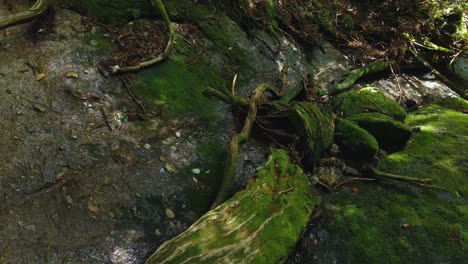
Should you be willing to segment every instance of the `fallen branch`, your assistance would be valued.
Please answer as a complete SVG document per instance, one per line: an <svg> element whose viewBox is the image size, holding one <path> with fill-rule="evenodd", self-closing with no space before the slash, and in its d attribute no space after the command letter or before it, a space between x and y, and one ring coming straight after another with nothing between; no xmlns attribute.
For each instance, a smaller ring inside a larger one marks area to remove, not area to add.
<svg viewBox="0 0 468 264"><path fill-rule="evenodd" d="M175 36L175 31L170 20L164 5L161 0L153 0L153 3L157 8L163 17L169 31L169 39L165 49L163 53L152 59L147 61L142 62L134 66L122 67L115 65L112 70L114 74L118 73L131 72L138 71L149 66L156 64L168 58L172 50L174 42Z"/></svg>
<svg viewBox="0 0 468 264"><path fill-rule="evenodd" d="M0 30L9 27L27 22L39 16L45 12L49 8L50 4L50 0L37 0L36 2L29 10L22 12L10 15L8 15L0 17Z"/></svg>
<svg viewBox="0 0 468 264"><path fill-rule="evenodd" d="M225 169L223 181L219 192L211 208L213 209L222 203L230 192L232 188L236 174L238 158L239 146L249 138L252 127L257 115L258 107L265 92L269 89L271 89L269 84L263 84L256 88L250 100L249 105L249 111L245 121L244 126L241 132L233 136L230 143L227 163Z"/></svg>
<svg viewBox="0 0 468 264"><path fill-rule="evenodd" d="M385 71L390 70L390 64L384 60L377 60L363 67L354 70L350 72L347 76L342 82L333 85L329 88L328 95L335 95L341 93L350 89L360 78Z"/></svg>

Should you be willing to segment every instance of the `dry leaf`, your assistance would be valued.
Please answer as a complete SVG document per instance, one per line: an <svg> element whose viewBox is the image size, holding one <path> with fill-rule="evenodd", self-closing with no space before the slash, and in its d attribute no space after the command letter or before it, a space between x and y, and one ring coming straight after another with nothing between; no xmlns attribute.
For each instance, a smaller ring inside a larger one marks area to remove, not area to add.
<svg viewBox="0 0 468 264"><path fill-rule="evenodd" d="M88 202L88 209L92 212L98 213L100 210L98 207L90 202Z"/></svg>
<svg viewBox="0 0 468 264"><path fill-rule="evenodd" d="M73 72L69 72L66 74L66 78L72 78L77 79L78 77L78 73L75 71L71 71Z"/></svg>
<svg viewBox="0 0 468 264"><path fill-rule="evenodd" d="M174 213L171 209L167 208L165 211L166 215L169 219L173 219L175 218L175 214Z"/></svg>
<svg viewBox="0 0 468 264"><path fill-rule="evenodd" d="M43 78L44 80L45 74L43 73L39 73L35 75L35 80L37 81L41 81Z"/></svg>

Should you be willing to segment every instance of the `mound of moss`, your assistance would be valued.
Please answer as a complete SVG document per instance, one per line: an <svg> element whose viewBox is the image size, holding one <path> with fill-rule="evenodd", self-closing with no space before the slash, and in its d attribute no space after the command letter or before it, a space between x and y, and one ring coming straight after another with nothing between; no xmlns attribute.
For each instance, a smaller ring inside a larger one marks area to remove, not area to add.
<svg viewBox="0 0 468 264"><path fill-rule="evenodd" d="M291 163L287 153L281 149L271 155L258 174L256 181L250 183L245 190L240 192L224 203L204 215L187 230L178 236L166 242L148 259L147 263L282 263L292 249L306 225L313 209L319 202L319 197L311 192L306 176L300 167Z"/></svg>
<svg viewBox="0 0 468 264"><path fill-rule="evenodd" d="M406 116L405 110L397 103L390 98L386 97L380 89L376 87L366 87L356 91L352 91L341 94L335 100L335 109L338 114L346 118L357 114L375 112L389 116L398 121L403 121Z"/></svg>
<svg viewBox="0 0 468 264"><path fill-rule="evenodd" d="M321 227L328 231L327 241L319 241L314 249L318 255L331 255L330 248L335 250L336 263L464 263L468 257L468 205L459 199L442 199L436 191L426 190L419 192L406 188L399 188L393 185L361 184L352 184L348 188L359 188L359 192L353 192L349 189L345 189L338 193L326 197L325 203L329 204L333 211L329 211L321 222ZM457 235L459 234L462 240L458 240Z"/></svg>
<svg viewBox="0 0 468 264"><path fill-rule="evenodd" d="M348 120L354 121L357 124L362 128L366 130L375 137L378 142L380 147L384 149L399 148L405 145L412 135L411 128L401 122L393 120L390 116L379 113L363 113L355 115L349 117Z"/></svg>
<svg viewBox="0 0 468 264"><path fill-rule="evenodd" d="M370 133L365 130L361 128L355 123L351 121L341 118L337 118L335 121L335 126L334 139L335 143L339 145L342 152L345 157L353 160L360 161L369 161L373 160L377 153L379 146L376 140Z"/></svg>
<svg viewBox="0 0 468 264"><path fill-rule="evenodd" d="M454 193L456 192L464 197L468 197L468 116L462 113L444 108L437 105L431 105L427 107L409 115L405 122L412 127L417 127L421 130L414 135L407 149L388 156L379 164L379 169L388 172L424 178L431 177L435 184L448 190Z"/></svg>
<svg viewBox="0 0 468 264"><path fill-rule="evenodd" d="M325 241L320 241L315 249L316 254L325 256L334 255L337 263L465 263L468 258L468 204L466 200L468 193L468 115L435 105L431 105L408 115L405 123L413 128L420 127L420 132L415 133L406 149L387 156L379 164L378 169L390 173L433 179L435 185L447 190L423 188L409 188L403 185L388 185L355 183L343 188L339 193L332 194L324 198L325 208L330 208L320 226L327 231L328 236ZM337 119L337 130L341 120ZM357 187L359 192L350 191ZM449 102L438 104L451 104Z"/></svg>

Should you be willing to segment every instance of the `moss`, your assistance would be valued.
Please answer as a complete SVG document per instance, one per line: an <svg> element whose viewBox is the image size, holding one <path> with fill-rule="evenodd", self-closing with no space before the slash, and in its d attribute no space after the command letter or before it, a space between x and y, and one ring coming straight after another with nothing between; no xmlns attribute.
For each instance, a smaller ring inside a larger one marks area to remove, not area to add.
<svg viewBox="0 0 468 264"><path fill-rule="evenodd" d="M337 118L335 121L335 131L334 138L335 142L339 145L343 155L350 159L361 161L368 161L373 160L377 153L379 146L376 140L370 133L365 130L361 128L355 123L342 118Z"/></svg>
<svg viewBox="0 0 468 264"><path fill-rule="evenodd" d="M343 249L341 257L337 262L356 263L464 263L468 256L467 248L468 244L467 236L468 218L465 214L458 212L456 208L463 206L461 201L441 199L432 191L417 193L411 190L395 189L389 186L380 189L374 184L359 185L360 193L355 193L348 191L328 196L326 203L332 204L338 209L335 213L329 212L322 223L322 228L328 230L329 234L328 243L334 243L334 247ZM452 237L451 231L460 231L463 237L464 249L462 249L456 240ZM409 224L405 229L404 224Z"/></svg>
<svg viewBox="0 0 468 264"><path fill-rule="evenodd" d="M318 161L322 153L327 149L328 149L333 142L334 120L334 116L330 110L316 106L315 104L310 102L304 103L294 103L288 113L288 118L294 127L305 140L306 149L305 150L305 163L312 167Z"/></svg>
<svg viewBox="0 0 468 264"><path fill-rule="evenodd" d="M193 64L186 63L187 58L194 54L193 50L186 44L182 41L178 41L172 54L169 59L151 68L145 70L139 73L141 81L133 88L138 96L143 99L148 103L157 105L166 104L163 113L167 118L175 118L194 111L201 119L202 123L212 122L219 119L218 102L211 100L203 95L202 92L207 86L220 87L224 86L225 81L213 74L212 70L207 66L201 62Z"/></svg>
<svg viewBox="0 0 468 264"><path fill-rule="evenodd" d="M405 110L397 103L391 99L385 96L383 92L378 88L372 87L361 88L359 91L352 91L339 95L335 100L336 109L339 114L346 118L356 114L372 112L378 112L389 116L398 121L403 121L406 116Z"/></svg>
<svg viewBox="0 0 468 264"><path fill-rule="evenodd" d="M319 198L311 192L308 183L307 177L299 167L291 163L286 152L279 149L272 154L259 173L256 181L250 183L244 191L238 193L229 200L203 216L186 231L175 238L163 244L156 253L151 256L147 263L162 263L163 259L167 263L181 263L185 261L192 263L221 263L230 262L237 263L245 261L251 263L282 263L288 255L308 222L312 209L319 203Z"/></svg>
<svg viewBox="0 0 468 264"><path fill-rule="evenodd" d="M434 100L433 104L449 109L459 111L467 110L468 108L468 101L460 97L451 97L447 98L438 98Z"/></svg>
<svg viewBox="0 0 468 264"><path fill-rule="evenodd" d="M379 169L387 172L425 178L432 178L435 184L441 187L445 188L454 193L456 192L465 197L468 195L468 185L466 181L468 173L468 116L459 112L442 108L436 105L430 105L430 106L409 115L405 122L412 127L419 127L421 131L414 135L407 149L388 156L380 162Z"/></svg>
<svg viewBox="0 0 468 264"><path fill-rule="evenodd" d="M396 148L400 148L406 145L412 134L410 127L400 122L393 120L390 116L377 113L364 113L355 115L349 117L348 120L354 121L357 124L362 128L366 130L375 137L381 148L388 150L393 150Z"/></svg>

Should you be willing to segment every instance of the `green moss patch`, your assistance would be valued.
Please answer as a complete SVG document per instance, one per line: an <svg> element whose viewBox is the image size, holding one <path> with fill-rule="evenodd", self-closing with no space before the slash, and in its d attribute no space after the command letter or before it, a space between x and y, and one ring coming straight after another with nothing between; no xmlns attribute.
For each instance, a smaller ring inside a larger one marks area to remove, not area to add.
<svg viewBox="0 0 468 264"><path fill-rule="evenodd" d="M201 62L189 64L186 59L195 54L193 50L180 39L176 45L174 52L169 59L153 67L147 69L139 73L140 81L134 88L136 94L148 103L155 105L164 105L163 114L169 118L176 118L191 112L195 113L200 117L202 122L209 122L217 120L219 113L218 109L219 103L204 96L202 92L207 86L218 87L224 87L225 81L213 73L210 68Z"/></svg>
<svg viewBox="0 0 468 264"><path fill-rule="evenodd" d="M378 168L383 171L398 174L409 175L413 177L432 178L435 184L441 187L445 188L454 193L457 192L464 197L468 196L468 115L451 110L445 109L435 105L433 105L409 115L405 122L412 127L419 127L420 131L413 136L407 149L388 156L381 162Z"/></svg>
<svg viewBox="0 0 468 264"><path fill-rule="evenodd" d="M390 116L379 113L363 113L355 115L349 117L348 120L354 121L357 124L362 128L363 128L373 135L378 142L380 147L384 149L391 149L398 148L404 146L410 138L412 134L410 127L400 122L393 120Z"/></svg>
<svg viewBox="0 0 468 264"><path fill-rule="evenodd" d="M355 123L351 121L341 118L337 118L335 121L335 130L334 139L336 143L340 146L340 149L345 157L355 160L360 161L368 161L373 160L377 153L379 146L376 140L370 133L365 130L361 128Z"/></svg>
<svg viewBox="0 0 468 264"><path fill-rule="evenodd" d="M324 221L322 227L327 229L329 233L328 243L332 243L334 248L342 249L338 263L463 263L468 257L468 218L467 205L457 200L450 200L442 199L433 191L418 193L413 190L397 189L390 186L380 187L374 184L359 185L360 193L354 193L349 190L329 196L326 202L334 205L336 212L330 212ZM453 232L462 234L462 244L454 237ZM318 250L322 250L320 246Z"/></svg>
<svg viewBox="0 0 468 264"><path fill-rule="evenodd" d="M311 192L308 182L307 177L299 167L291 163L286 152L281 150L273 152L257 176L257 180L249 184L245 190L238 193L229 200L203 216L185 232L165 243L149 258L148 263L247 263L282 263L286 258L298 239L306 225L313 209L319 203L319 198Z"/></svg>
<svg viewBox="0 0 468 264"><path fill-rule="evenodd" d="M335 99L336 109L338 114L346 118L357 114L364 113L375 112L387 115L398 121L403 121L406 116L405 110L397 103L391 99L385 96L383 92L378 88L372 87L361 88L359 91L352 91L342 94Z"/></svg>

